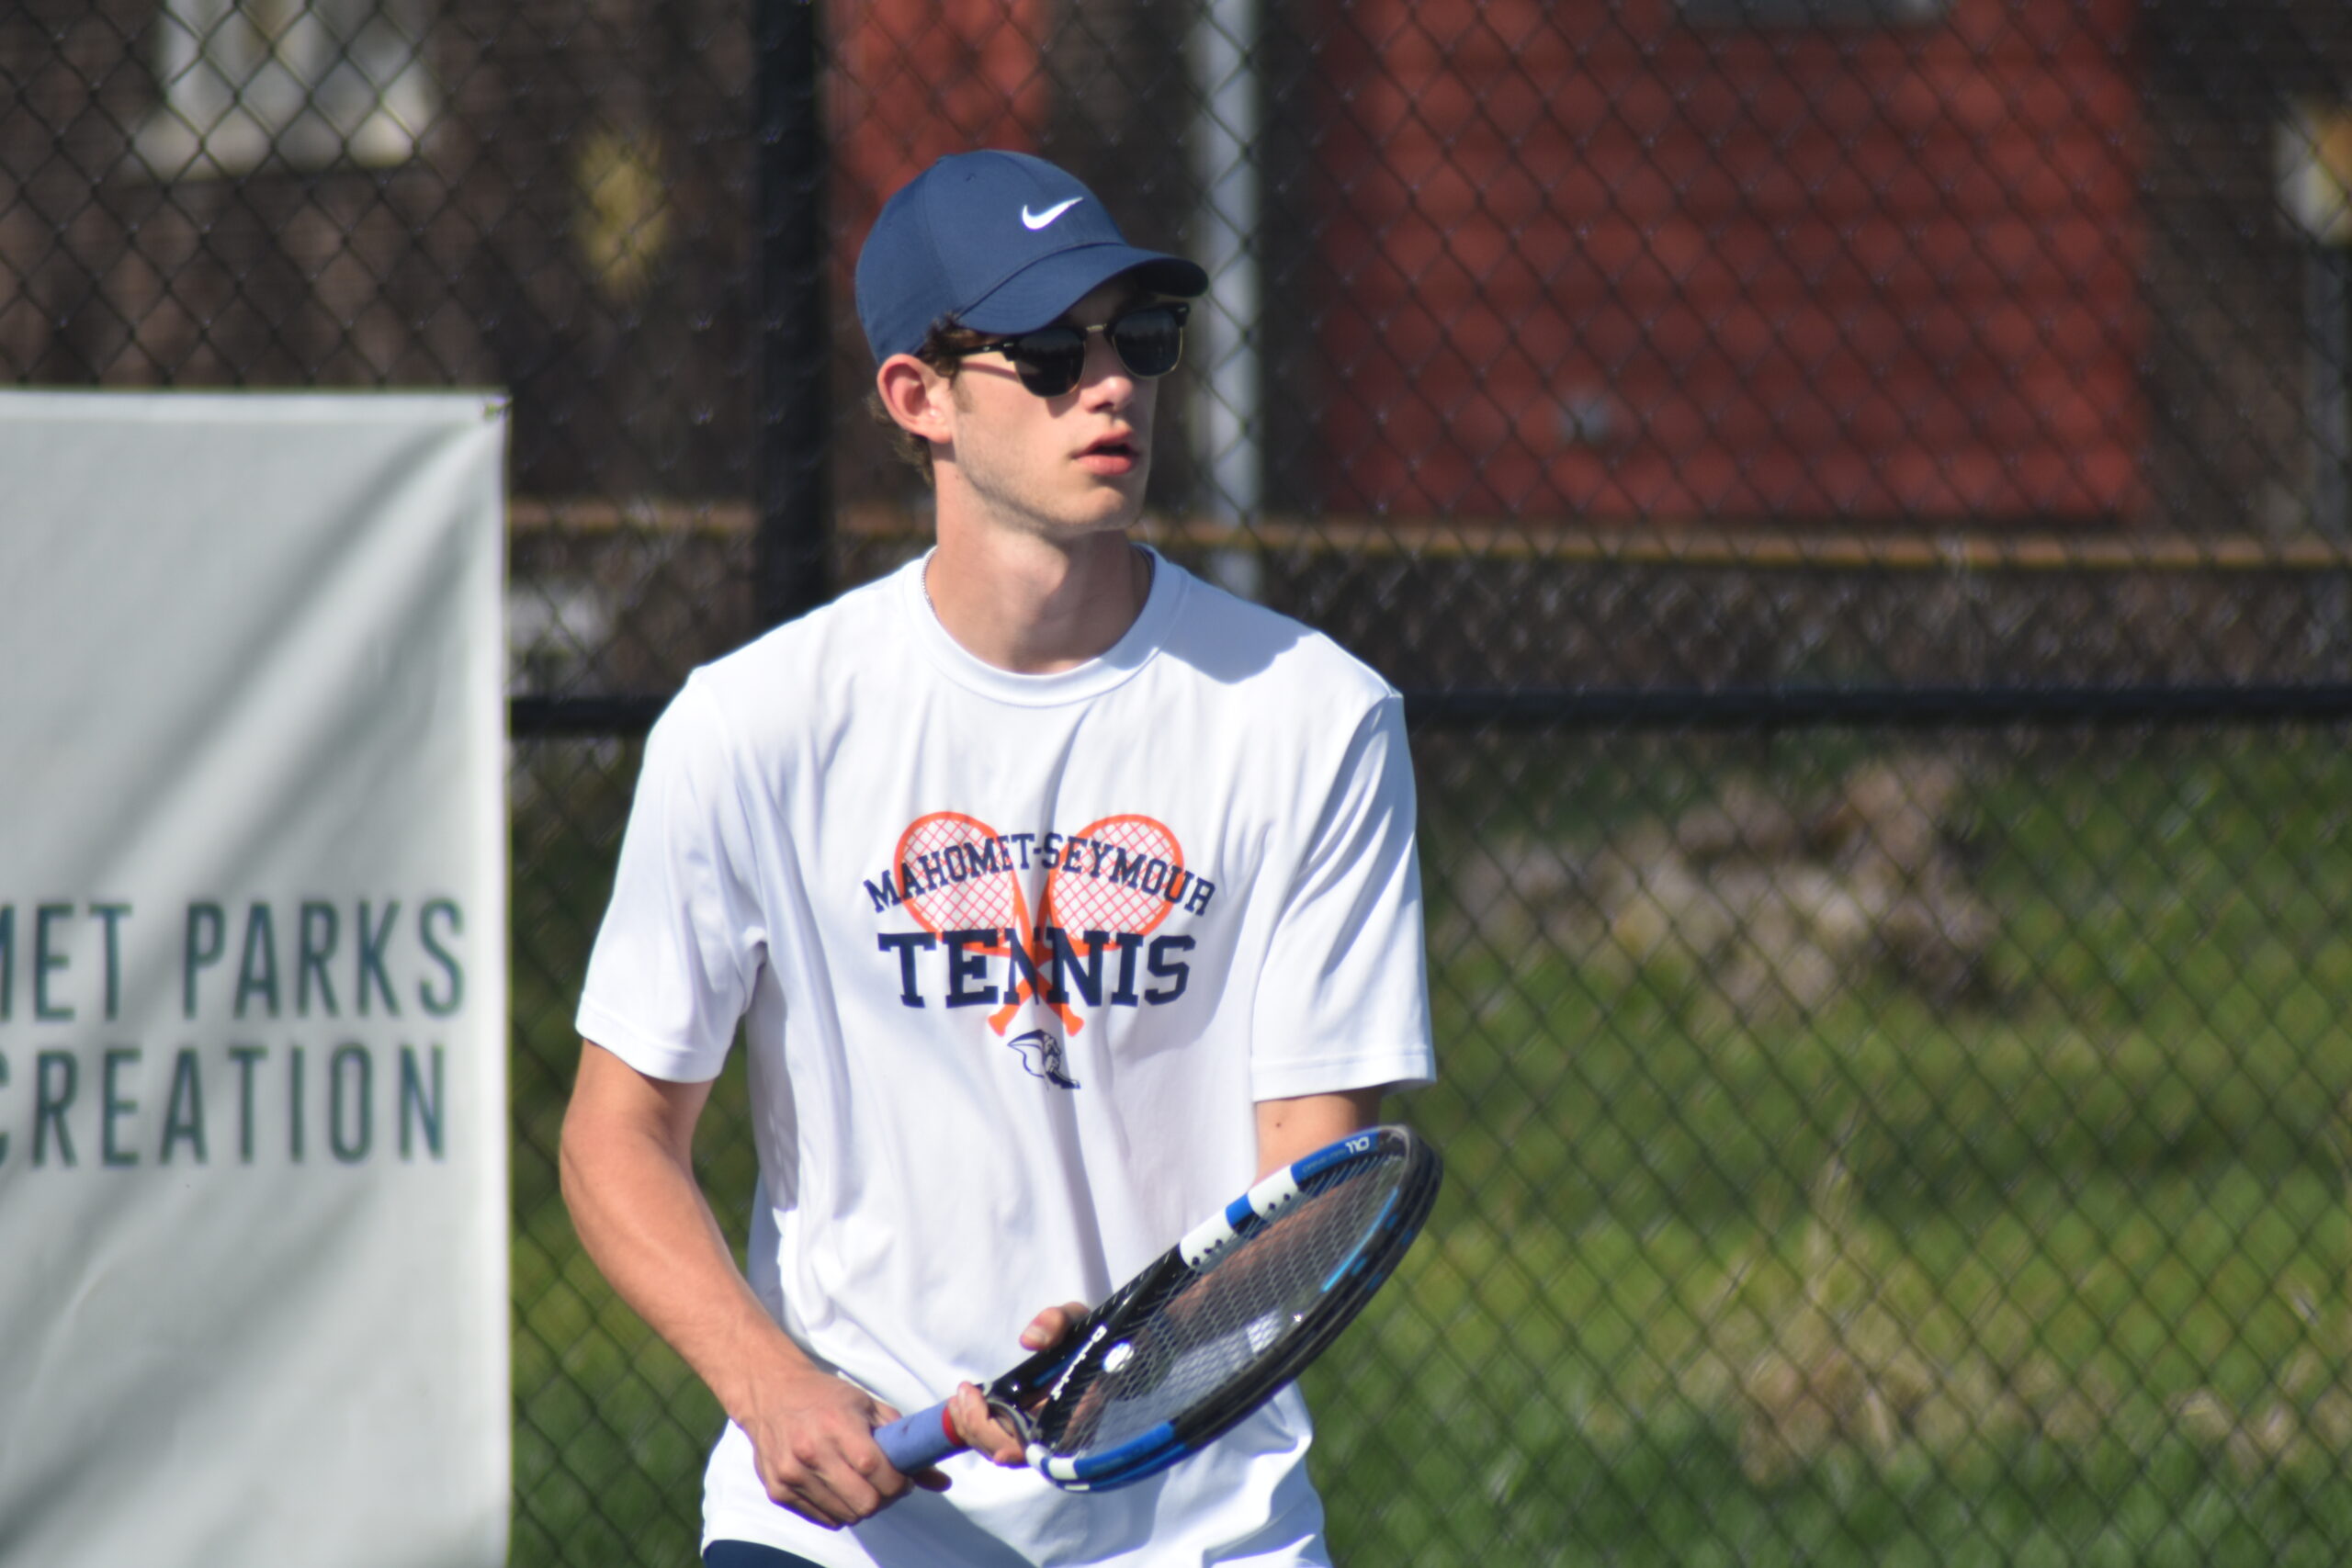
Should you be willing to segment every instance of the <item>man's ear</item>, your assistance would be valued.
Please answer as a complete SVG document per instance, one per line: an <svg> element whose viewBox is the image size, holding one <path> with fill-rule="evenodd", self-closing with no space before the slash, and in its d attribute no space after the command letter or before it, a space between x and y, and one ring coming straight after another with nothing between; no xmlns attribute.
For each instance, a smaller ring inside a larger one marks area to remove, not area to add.
<svg viewBox="0 0 2352 1568"><path fill-rule="evenodd" d="M899 354L887 358L876 371L876 389L883 408L896 423L919 438L936 443L948 443L953 436L952 381L911 355Z"/></svg>

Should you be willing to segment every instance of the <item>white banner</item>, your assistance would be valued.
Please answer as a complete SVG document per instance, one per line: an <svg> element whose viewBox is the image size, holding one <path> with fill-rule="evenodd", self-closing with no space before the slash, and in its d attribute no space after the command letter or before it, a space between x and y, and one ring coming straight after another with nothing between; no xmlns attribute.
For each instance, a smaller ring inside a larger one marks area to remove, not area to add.
<svg viewBox="0 0 2352 1568"><path fill-rule="evenodd" d="M503 404L484 395L0 394L0 1563L11 1568L503 1564L511 1484L503 1060L506 1023L502 595Z"/></svg>

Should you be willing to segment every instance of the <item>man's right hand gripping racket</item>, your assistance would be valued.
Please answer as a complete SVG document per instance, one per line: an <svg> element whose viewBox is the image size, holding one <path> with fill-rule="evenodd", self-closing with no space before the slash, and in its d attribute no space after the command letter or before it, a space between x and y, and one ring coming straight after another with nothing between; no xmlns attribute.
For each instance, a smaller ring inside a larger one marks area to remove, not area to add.
<svg viewBox="0 0 2352 1568"><path fill-rule="evenodd" d="M992 1412L1023 1438L1030 1464L1058 1488L1103 1491L1152 1475L1224 1434L1299 1374L1358 1314L1399 1260L1426 1220L1441 1180L1441 1162L1433 1150L1404 1126L1380 1126L1332 1144L1265 1178L1124 1285L1057 1344L1004 1374L983 1390ZM876 1441L900 1472L917 1471L960 1449L944 1403L876 1429Z"/></svg>

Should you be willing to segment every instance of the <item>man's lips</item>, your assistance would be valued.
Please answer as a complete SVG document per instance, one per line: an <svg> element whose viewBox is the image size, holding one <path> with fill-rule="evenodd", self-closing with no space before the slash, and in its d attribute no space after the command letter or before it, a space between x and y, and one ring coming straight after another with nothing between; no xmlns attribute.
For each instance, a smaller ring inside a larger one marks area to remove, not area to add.
<svg viewBox="0 0 2352 1568"><path fill-rule="evenodd" d="M1084 470L1102 477L1118 477L1134 471L1140 466L1143 457L1143 447L1131 432L1105 434L1076 453L1075 461Z"/></svg>

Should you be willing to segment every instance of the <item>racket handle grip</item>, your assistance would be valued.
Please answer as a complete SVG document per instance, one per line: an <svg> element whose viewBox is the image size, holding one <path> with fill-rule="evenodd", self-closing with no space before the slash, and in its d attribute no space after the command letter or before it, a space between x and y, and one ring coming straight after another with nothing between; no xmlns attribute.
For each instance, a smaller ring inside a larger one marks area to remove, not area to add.
<svg viewBox="0 0 2352 1568"><path fill-rule="evenodd" d="M873 1438L894 1467L905 1474L926 1468L965 1447L948 1427L945 1401L928 1408L904 1416L874 1430Z"/></svg>

